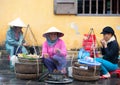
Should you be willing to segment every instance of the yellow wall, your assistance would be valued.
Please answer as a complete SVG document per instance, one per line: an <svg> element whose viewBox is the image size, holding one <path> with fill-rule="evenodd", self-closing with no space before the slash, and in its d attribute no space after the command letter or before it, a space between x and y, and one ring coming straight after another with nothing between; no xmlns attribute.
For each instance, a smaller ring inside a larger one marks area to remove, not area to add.
<svg viewBox="0 0 120 85"><path fill-rule="evenodd" d="M26 24L30 24L31 28L33 31L37 40L39 43L40 46L44 41L45 40L42 36L42 35L49 27L54 26L55 26L65 33L65 36L61 39L65 40L65 42L67 46L68 49L73 48L78 48L82 45L81 44L83 38L83 34L88 33L90 28L94 28L94 30L97 36L98 42L102 37L103 36L99 34L101 31L103 27L108 26L108 25L113 27L115 29L119 42L120 40L120 30L116 30L116 27L119 26L120 26L120 17L115 17L117 16L112 17L98 16L85 16L67 15L54 15L53 10L53 0L0 0L0 43L2 43L5 41L5 37L6 31L8 28L8 22L9 22L14 19L18 17L20 17ZM79 29L80 35L76 35L75 31L70 27L71 23L75 23L78 25ZM31 40L29 39L28 39L26 40Z"/></svg>

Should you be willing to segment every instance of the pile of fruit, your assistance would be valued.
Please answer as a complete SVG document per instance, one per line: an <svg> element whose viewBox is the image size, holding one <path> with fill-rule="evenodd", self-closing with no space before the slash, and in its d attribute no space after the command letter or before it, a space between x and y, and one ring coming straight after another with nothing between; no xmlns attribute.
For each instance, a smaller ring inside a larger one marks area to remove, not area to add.
<svg viewBox="0 0 120 85"><path fill-rule="evenodd" d="M27 55L25 54L19 53L18 56L19 58L23 58L31 60L36 60L34 59L39 58L39 56L34 54L35 55L29 54L31 55Z"/></svg>

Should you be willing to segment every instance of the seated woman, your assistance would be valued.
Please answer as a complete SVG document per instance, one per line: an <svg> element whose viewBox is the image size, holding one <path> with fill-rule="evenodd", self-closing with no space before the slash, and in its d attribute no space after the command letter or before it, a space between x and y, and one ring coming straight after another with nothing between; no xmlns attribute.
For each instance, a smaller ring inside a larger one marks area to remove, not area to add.
<svg viewBox="0 0 120 85"><path fill-rule="evenodd" d="M42 47L42 51L43 61L45 65L48 69L50 73L55 72L53 71L58 71L62 73L65 73L66 69L65 71L66 62L66 58L67 52L66 47L63 41L63 40L60 39L60 37L64 36L64 34L56 28L54 27L50 27L52 28L48 29L48 31L43 34L43 37L47 38L46 39L46 40L43 45Z"/></svg>
<svg viewBox="0 0 120 85"><path fill-rule="evenodd" d="M101 41L102 46L101 50L102 50L103 59L101 58L96 58L96 62L97 61L101 63L101 70L102 74L101 78L110 78L110 76L109 72L112 71L116 70L118 67L118 61L119 51L119 47L116 37L114 30L110 27L108 26L106 27L105 27L101 33L102 35L103 33L103 39Z"/></svg>

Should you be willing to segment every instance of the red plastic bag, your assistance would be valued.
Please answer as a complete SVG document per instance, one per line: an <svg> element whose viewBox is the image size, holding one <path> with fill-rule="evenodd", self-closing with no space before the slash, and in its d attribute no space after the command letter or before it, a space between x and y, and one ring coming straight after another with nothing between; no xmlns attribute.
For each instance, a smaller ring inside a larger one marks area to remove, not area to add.
<svg viewBox="0 0 120 85"><path fill-rule="evenodd" d="M90 56L93 57L94 57L94 54L93 49L95 48L96 44L96 36L93 34L89 35L91 34L84 34L84 37L82 45L85 50L89 52L90 52ZM97 51L95 51L95 54L97 58L98 56Z"/></svg>

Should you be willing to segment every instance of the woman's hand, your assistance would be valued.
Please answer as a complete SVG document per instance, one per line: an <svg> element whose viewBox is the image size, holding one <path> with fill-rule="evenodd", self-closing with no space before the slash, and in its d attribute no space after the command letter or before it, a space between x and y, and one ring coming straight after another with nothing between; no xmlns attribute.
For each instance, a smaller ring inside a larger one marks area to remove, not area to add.
<svg viewBox="0 0 120 85"><path fill-rule="evenodd" d="M62 51L58 48L56 48L55 51L55 53L60 53Z"/></svg>
<svg viewBox="0 0 120 85"><path fill-rule="evenodd" d="M93 44L92 47L92 49L97 49L98 48L97 44Z"/></svg>
<svg viewBox="0 0 120 85"><path fill-rule="evenodd" d="M27 46L27 43L23 43L23 46Z"/></svg>
<svg viewBox="0 0 120 85"><path fill-rule="evenodd" d="M44 53L43 57L46 58L50 57L49 56L48 53Z"/></svg>
<svg viewBox="0 0 120 85"><path fill-rule="evenodd" d="M101 43L105 48L107 48L107 42L103 39L102 38Z"/></svg>

